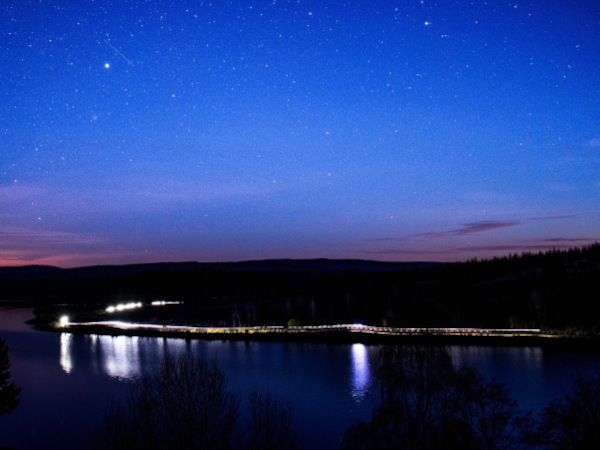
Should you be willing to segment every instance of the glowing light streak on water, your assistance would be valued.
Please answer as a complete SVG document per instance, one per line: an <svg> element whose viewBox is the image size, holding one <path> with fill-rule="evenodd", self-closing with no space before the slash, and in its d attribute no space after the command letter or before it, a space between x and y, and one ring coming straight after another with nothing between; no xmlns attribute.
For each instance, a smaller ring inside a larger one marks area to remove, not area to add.
<svg viewBox="0 0 600 450"><path fill-rule="evenodd" d="M73 338L73 335L69 333L61 333L60 338L60 364L64 372L69 373L73 370L73 363L71 355L71 346Z"/></svg>
<svg viewBox="0 0 600 450"><path fill-rule="evenodd" d="M109 376L120 378L132 378L138 376L141 371L139 351L139 338L134 336L133 337L127 336L100 336L99 340L105 371Z"/></svg>
<svg viewBox="0 0 600 450"><path fill-rule="evenodd" d="M352 362L352 397L359 402L364 398L369 388L371 381L370 367L368 357L368 350L364 344L356 343L351 346Z"/></svg>

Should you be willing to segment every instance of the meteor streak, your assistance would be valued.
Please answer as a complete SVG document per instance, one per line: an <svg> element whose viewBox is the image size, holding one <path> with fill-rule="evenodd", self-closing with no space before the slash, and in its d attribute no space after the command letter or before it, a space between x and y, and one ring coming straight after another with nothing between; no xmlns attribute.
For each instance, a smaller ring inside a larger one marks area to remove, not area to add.
<svg viewBox="0 0 600 450"><path fill-rule="evenodd" d="M104 42L111 48L119 55L130 65L133 67L134 67L134 65L132 61L127 58L127 57L111 44L108 40L104 39Z"/></svg>

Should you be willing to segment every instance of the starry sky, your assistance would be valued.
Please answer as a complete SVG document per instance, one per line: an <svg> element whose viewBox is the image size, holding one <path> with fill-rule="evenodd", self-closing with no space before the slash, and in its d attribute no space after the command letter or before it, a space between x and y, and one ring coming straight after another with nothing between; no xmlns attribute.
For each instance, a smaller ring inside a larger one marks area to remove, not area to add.
<svg viewBox="0 0 600 450"><path fill-rule="evenodd" d="M600 2L592 0L481 1L407 0L132 1L6 0L0 7L0 265L49 264L64 267L168 261L233 261L274 258L352 258L397 261L455 261L585 245L600 240Z"/></svg>

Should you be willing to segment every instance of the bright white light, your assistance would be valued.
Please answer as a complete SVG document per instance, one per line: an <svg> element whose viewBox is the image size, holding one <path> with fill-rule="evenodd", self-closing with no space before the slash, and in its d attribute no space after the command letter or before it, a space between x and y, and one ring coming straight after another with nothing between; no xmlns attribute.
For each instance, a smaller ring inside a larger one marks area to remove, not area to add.
<svg viewBox="0 0 600 450"><path fill-rule="evenodd" d="M128 302L130 303L122 304L117 304L116 306L112 306L112 305L106 308L106 312L108 313L112 313L116 311L120 311L133 309L142 307L142 303L140 302Z"/></svg>
<svg viewBox="0 0 600 450"><path fill-rule="evenodd" d="M67 326L69 323L69 317L66 315L64 315L60 317L59 322L60 326L63 327Z"/></svg>
<svg viewBox="0 0 600 450"><path fill-rule="evenodd" d="M183 302L175 301L170 301L158 300L156 301L152 301L151 305L154 306L177 305L178 305L182 303Z"/></svg>
<svg viewBox="0 0 600 450"><path fill-rule="evenodd" d="M110 68L110 64L109 63L105 63L104 66L105 69L109 69Z"/></svg>

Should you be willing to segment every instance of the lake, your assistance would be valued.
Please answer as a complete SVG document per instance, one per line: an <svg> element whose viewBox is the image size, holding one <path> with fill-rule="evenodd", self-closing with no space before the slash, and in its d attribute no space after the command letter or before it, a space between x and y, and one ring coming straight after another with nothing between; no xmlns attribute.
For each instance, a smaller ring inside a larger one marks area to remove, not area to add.
<svg viewBox="0 0 600 450"><path fill-rule="evenodd" d="M292 402L298 433L304 448L336 448L346 428L358 419L367 420L379 394L373 381L372 365L378 346L259 342L211 341L117 336L76 335L36 331L23 322L33 317L31 309L0 308L0 336L8 343L12 378L22 388L21 403L12 414L0 416L0 445L23 449L89 448L95 431L102 426L105 409L111 402L125 399L134 380L156 368L167 353L171 355L192 354L204 361L216 361L224 371L233 390L243 399L253 390L268 391ZM450 348L455 363L477 366L484 375L495 378L508 386L523 409L539 410L551 400L562 395L576 373L591 374L600 373L600 351L585 351L522 347L454 346Z"/></svg>

